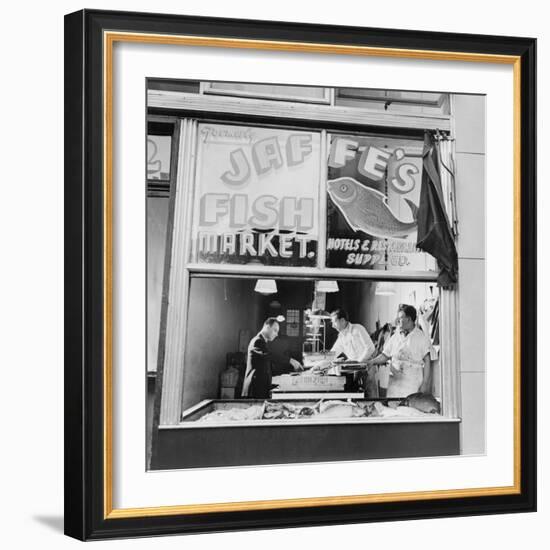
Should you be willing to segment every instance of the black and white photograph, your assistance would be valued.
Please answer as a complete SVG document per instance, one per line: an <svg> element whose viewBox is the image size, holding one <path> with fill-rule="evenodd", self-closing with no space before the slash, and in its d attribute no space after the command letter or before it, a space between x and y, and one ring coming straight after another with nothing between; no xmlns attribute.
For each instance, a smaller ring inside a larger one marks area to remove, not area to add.
<svg viewBox="0 0 550 550"><path fill-rule="evenodd" d="M156 470L478 455L486 453L485 264L485 214L486 96L478 94L339 87L327 87L149 78L147 82L146 266L147 272L147 429L146 469Z"/></svg>

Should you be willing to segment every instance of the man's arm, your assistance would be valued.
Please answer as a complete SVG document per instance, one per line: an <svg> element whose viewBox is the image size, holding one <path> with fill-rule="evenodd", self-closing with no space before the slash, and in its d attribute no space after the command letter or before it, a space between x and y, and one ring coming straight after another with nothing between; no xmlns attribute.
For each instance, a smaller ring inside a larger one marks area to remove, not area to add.
<svg viewBox="0 0 550 550"><path fill-rule="evenodd" d="M252 346L249 348L249 352L253 355L251 356L264 357L271 354L264 339L259 337L254 341Z"/></svg>
<svg viewBox="0 0 550 550"><path fill-rule="evenodd" d="M423 359L424 364L423 373L423 380L419 389L420 392L425 393L432 393L432 371L431 364L430 353L427 353Z"/></svg>
<svg viewBox="0 0 550 550"><path fill-rule="evenodd" d="M331 361L327 359L318 362L312 367L309 370L313 373L317 373L322 371L326 371L331 365ZM337 339L332 347L330 351L334 353L336 358L337 357L344 352L342 345L342 341L340 335L338 335Z"/></svg>
<svg viewBox="0 0 550 550"><path fill-rule="evenodd" d="M261 338L256 338L252 345L248 351L250 358L252 369L262 368L263 366L265 369L266 360L270 355L270 354L265 341Z"/></svg>
<svg viewBox="0 0 550 550"><path fill-rule="evenodd" d="M369 365L378 365L387 363L387 361L391 358L382 353L380 353L376 358L370 359L366 361Z"/></svg>
<svg viewBox="0 0 550 550"><path fill-rule="evenodd" d="M285 357L283 361L272 361L272 375L278 375L285 374L296 371L300 371L304 370L303 366L296 360L292 358Z"/></svg>
<svg viewBox="0 0 550 550"><path fill-rule="evenodd" d="M375 347L368 333L365 328L361 325L356 325L354 328L354 336L357 340L359 345L363 350L363 351L358 360L359 362L363 362L367 360L375 351Z"/></svg>

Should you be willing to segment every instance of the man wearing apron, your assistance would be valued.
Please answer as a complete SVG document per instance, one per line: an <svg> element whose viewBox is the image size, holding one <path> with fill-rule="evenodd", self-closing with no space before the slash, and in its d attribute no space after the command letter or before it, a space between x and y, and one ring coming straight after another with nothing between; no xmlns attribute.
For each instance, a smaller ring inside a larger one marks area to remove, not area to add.
<svg viewBox="0 0 550 550"><path fill-rule="evenodd" d="M417 316L416 309L409 305L402 305L399 309L397 321L397 330L385 345L381 354L367 363L375 365L384 365L391 359L389 382L386 397L404 397L417 392L432 393L432 378L430 357L431 343L427 335L415 325Z"/></svg>
<svg viewBox="0 0 550 550"><path fill-rule="evenodd" d="M361 324L351 323L348 316L347 312L341 308L337 308L330 314L332 326L338 333L338 337L331 350L337 357L344 353L348 360L363 363L375 353L375 347L367 331ZM368 397L378 398L378 383L376 377L376 367L370 367L366 369L365 384L366 387L365 392ZM327 360L321 361L311 369L314 372L324 369L331 365L331 361ZM334 374L340 373L337 366L332 369Z"/></svg>

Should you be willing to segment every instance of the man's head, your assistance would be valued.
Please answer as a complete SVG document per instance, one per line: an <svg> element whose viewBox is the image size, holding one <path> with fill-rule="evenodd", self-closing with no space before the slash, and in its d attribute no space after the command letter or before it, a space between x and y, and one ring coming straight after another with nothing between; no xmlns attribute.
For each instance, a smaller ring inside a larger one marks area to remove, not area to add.
<svg viewBox="0 0 550 550"><path fill-rule="evenodd" d="M279 324L276 318L272 317L268 317L265 321L261 331L266 341L272 341L278 336L279 330Z"/></svg>
<svg viewBox="0 0 550 550"><path fill-rule="evenodd" d="M408 332L414 328L417 316L416 310L413 306L405 304L401 304L398 311L397 322L398 327L403 331Z"/></svg>
<svg viewBox="0 0 550 550"><path fill-rule="evenodd" d="M337 308L330 314L332 326L335 329L339 332L345 329L349 322L348 314L345 310L341 308Z"/></svg>

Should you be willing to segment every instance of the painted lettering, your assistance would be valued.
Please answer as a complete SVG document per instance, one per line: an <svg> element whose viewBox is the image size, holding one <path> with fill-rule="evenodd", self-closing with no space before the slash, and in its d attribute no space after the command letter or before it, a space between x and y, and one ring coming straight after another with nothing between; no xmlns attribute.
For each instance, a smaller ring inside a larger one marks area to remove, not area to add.
<svg viewBox="0 0 550 550"><path fill-rule="evenodd" d="M272 169L279 169L283 164L283 160L279 144L277 137L269 137L254 144L252 151L252 157L257 174L264 174Z"/></svg>
<svg viewBox="0 0 550 550"><path fill-rule="evenodd" d="M231 187L238 187L246 184L250 176L250 166L248 161L242 148L235 150L230 153L230 161L232 169L233 170L224 172L221 176L222 181L227 185Z"/></svg>
<svg viewBox="0 0 550 550"><path fill-rule="evenodd" d="M311 134L293 134L288 139L286 144L287 166L295 166L303 163L306 157L312 153L312 138Z"/></svg>
<svg viewBox="0 0 550 550"><path fill-rule="evenodd" d="M252 227L263 228L272 228L276 226L278 218L277 203L277 199L275 196L267 195L263 195L254 201L252 209L254 215L250 218L249 223Z"/></svg>
<svg viewBox="0 0 550 550"><path fill-rule="evenodd" d="M219 220L220 218L228 213L228 194L206 194L201 198L200 205L200 226L206 226L215 225Z"/></svg>
<svg viewBox="0 0 550 550"><path fill-rule="evenodd" d="M354 140L345 138L332 139L331 148L328 163L330 167L337 168L342 168L350 160L352 160L355 156L359 146L358 142Z"/></svg>
<svg viewBox="0 0 550 550"><path fill-rule="evenodd" d="M358 166L358 170L362 175L375 181L379 181L384 177L388 159L391 157L391 153L377 148L373 146L370 146L363 151Z"/></svg>
<svg viewBox="0 0 550 550"><path fill-rule="evenodd" d="M295 229L298 231L307 231L313 227L314 207L314 200L311 198L297 199L294 197L282 197L280 205L280 210L279 227L282 229Z"/></svg>

